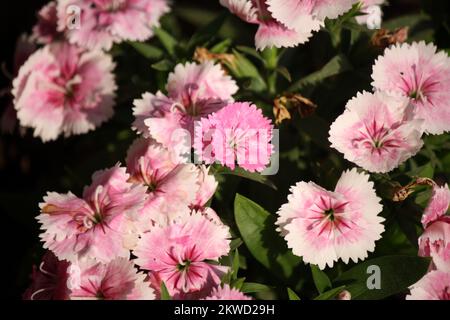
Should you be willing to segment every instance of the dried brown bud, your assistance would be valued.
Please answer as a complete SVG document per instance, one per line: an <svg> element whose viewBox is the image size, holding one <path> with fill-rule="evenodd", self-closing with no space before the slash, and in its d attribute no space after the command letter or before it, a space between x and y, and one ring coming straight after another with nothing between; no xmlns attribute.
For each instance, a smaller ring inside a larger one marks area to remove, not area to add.
<svg viewBox="0 0 450 320"><path fill-rule="evenodd" d="M423 185L432 187L436 185L436 184L432 179L419 177L407 185L399 188L395 191L392 200L396 202L400 202L406 200L407 197L415 191L414 188L418 186L423 186Z"/></svg>
<svg viewBox="0 0 450 320"><path fill-rule="evenodd" d="M201 63L209 61L215 61L219 62L222 66L223 68L224 64L233 65L235 64L235 57L233 54L221 53L214 53L210 52L207 48L199 47L197 47L194 53L194 55L193 59L198 62ZM222 69L226 70L225 68Z"/></svg>
<svg viewBox="0 0 450 320"><path fill-rule="evenodd" d="M310 100L306 98L299 94L293 94L289 93L275 99L274 102L274 106L273 110L275 118L277 124L281 123L284 119L292 119L289 111L296 108L298 110L300 117L304 118L310 116L316 111L317 105Z"/></svg>
<svg viewBox="0 0 450 320"><path fill-rule="evenodd" d="M408 35L409 27L402 27L392 31L385 29L380 29L373 35L371 40L371 44L375 47L383 49L393 44L406 42Z"/></svg>

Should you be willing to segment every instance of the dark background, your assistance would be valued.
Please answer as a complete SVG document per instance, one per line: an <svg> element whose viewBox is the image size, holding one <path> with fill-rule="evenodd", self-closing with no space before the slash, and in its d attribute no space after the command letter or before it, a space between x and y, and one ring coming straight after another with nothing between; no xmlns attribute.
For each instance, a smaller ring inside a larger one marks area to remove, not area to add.
<svg viewBox="0 0 450 320"><path fill-rule="evenodd" d="M32 264L37 262L42 252L38 237L39 227L34 218L38 213L38 204L47 191L67 192L69 189L76 193L80 192L84 184L89 183L91 173L98 169L108 167L123 159L127 147L133 138L128 131L131 121L131 100L142 92L142 88L130 89L129 95L120 100L115 118L91 134L53 141L45 144L33 137L29 129L22 137L16 129L13 135L0 135L0 203L1 227L3 250L1 251L3 263L7 270L3 274L2 294L15 299L20 298L21 294L28 284ZM20 34L30 31L35 21L36 12L47 0L15 0L2 3L0 11L0 32L1 38L0 62L5 63L7 69L11 71L11 65L16 39ZM385 9L385 19L402 14L420 12L420 0L390 0L391 5ZM220 10L219 1L203 0L175 0L174 7L190 5ZM424 2L439 3L435 15L442 19L448 14L448 0L428 0ZM123 79L118 79L119 87L123 81L125 87L130 81L125 77L138 73L140 67L135 65ZM195 26L183 20L181 24L183 32L188 36L195 30ZM437 30L436 41L442 43L441 47L449 47L447 38L439 39L439 30ZM10 80L0 74L0 88L8 86ZM119 68L130 59L134 56L128 56L119 62ZM0 107L2 113L5 102L3 98ZM252 35L252 29L241 36Z"/></svg>

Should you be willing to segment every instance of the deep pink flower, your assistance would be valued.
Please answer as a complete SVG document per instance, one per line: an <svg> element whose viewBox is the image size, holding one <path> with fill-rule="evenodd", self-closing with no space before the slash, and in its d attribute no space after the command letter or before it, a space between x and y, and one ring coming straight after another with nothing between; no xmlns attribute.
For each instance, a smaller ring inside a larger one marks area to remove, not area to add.
<svg viewBox="0 0 450 320"><path fill-rule="evenodd" d="M124 258L117 258L105 264L89 261L84 261L71 265L72 270L78 270L78 272L73 271L69 279L72 287L71 290L70 299L76 299L123 300L127 299L138 300L152 300L155 298L153 289L150 287L150 283L144 279L147 277L142 273L138 273L132 261Z"/></svg>
<svg viewBox="0 0 450 320"><path fill-rule="evenodd" d="M193 138L194 128L194 122L225 106L227 102L232 101L232 95L236 93L238 89L235 82L230 76L226 75L219 65L212 62L206 62L201 64L192 63L178 64L173 73L169 74L167 86L168 96L158 92L154 95L149 93L144 93L141 99L135 100L134 114L136 118L133 126L138 132L151 137L168 148L179 153L191 148L191 144L183 148L185 132L188 136L190 142ZM181 149L176 148L181 145Z"/></svg>
<svg viewBox="0 0 450 320"><path fill-rule="evenodd" d="M207 300L252 300L252 298L248 296L247 296L238 290L234 288L230 288L229 284L224 284L226 285L216 287L214 288L209 296L204 299Z"/></svg>
<svg viewBox="0 0 450 320"><path fill-rule="evenodd" d="M31 286L26 290L23 296L23 299L30 300L64 300L68 298L70 291L67 286L69 262L65 261L59 261L51 251L47 251L44 255L40 264L39 267L33 266Z"/></svg>
<svg viewBox="0 0 450 320"><path fill-rule="evenodd" d="M406 300L450 300L450 273L441 271L432 271L428 273L420 280L410 288L411 290L410 294L406 296Z"/></svg>
<svg viewBox="0 0 450 320"><path fill-rule="evenodd" d="M54 140L61 134L66 136L85 133L112 117L116 85L112 71L114 67L111 57L100 51L85 52L78 48L65 43L57 43L47 46L35 52L20 69L18 75L13 84L14 103L21 126L34 128L34 135L40 137L43 141Z"/></svg>
<svg viewBox="0 0 450 320"><path fill-rule="evenodd" d="M419 239L419 255L425 257L432 257L433 263L432 267L446 272L450 272L450 217L444 216L438 220L428 225Z"/></svg>
<svg viewBox="0 0 450 320"><path fill-rule="evenodd" d="M267 47L292 47L307 42L312 35L312 31L318 31L322 25L321 21L313 19L304 20L301 28L297 29L286 27L286 25L274 18L268 7L270 1L262 0L220 0L221 4L226 7L234 14L246 22L258 25L258 29L255 38L255 44L258 49L262 50Z"/></svg>
<svg viewBox="0 0 450 320"><path fill-rule="evenodd" d="M125 40L138 41L144 41L153 36L153 28L159 26L159 18L170 10L166 0L58 0L58 31L65 31L67 37L70 42L89 49L104 49L109 50L113 43L117 43ZM81 9L80 17L73 17L75 13L70 10L71 6L75 6ZM79 23L75 22L74 19L79 19ZM67 25L73 23L75 25Z"/></svg>
<svg viewBox="0 0 450 320"><path fill-rule="evenodd" d="M37 24L33 28L33 37L38 43L43 44L48 44L54 42L55 40L63 38L63 33L58 31L57 1L51 1L39 10L37 17L38 17Z"/></svg>
<svg viewBox="0 0 450 320"><path fill-rule="evenodd" d="M292 248L294 254L303 257L304 262L318 265L321 270L327 266L331 267L339 258L346 264L351 259L356 263L359 259L363 260L368 257L368 252L373 252L375 248L375 241L381 238L381 234L384 230L383 223L384 219L378 215L382 210L381 199L376 196L373 183L368 180L369 174L358 173L356 168L343 173L337 184L334 192L328 191L312 182L300 182L291 188L291 193L288 197L288 203L284 204L278 212L279 217L277 223L279 230L286 240L289 248Z"/></svg>
<svg viewBox="0 0 450 320"><path fill-rule="evenodd" d="M202 119L196 130L195 148L200 160L210 164L217 161L224 165L234 169L236 164L241 167L249 171L263 171L269 163L274 149L271 143L273 131L273 126L270 120L263 115L261 110L254 105L247 102L237 102L228 105L219 111L211 115L207 118Z"/></svg>
<svg viewBox="0 0 450 320"><path fill-rule="evenodd" d="M424 227L433 222L438 220L446 214L450 205L450 190L447 184L441 187L434 185L431 198L425 210L421 221Z"/></svg>
<svg viewBox="0 0 450 320"><path fill-rule="evenodd" d="M107 263L116 257L129 257L129 251L124 245L124 237L128 230L128 221L136 216L138 211L142 208L146 197L145 188L140 185L134 185L128 182L129 177L123 168L116 166L115 167L94 173L92 184L84 189L83 198L79 198L71 193L61 194L49 192L40 205L41 213L37 218L42 225L43 232L40 236L44 244L44 248L52 250L58 258L73 262L83 258L88 258Z"/></svg>
<svg viewBox="0 0 450 320"><path fill-rule="evenodd" d="M144 185L147 190L148 197L143 208L140 211L138 221L138 229L145 232L155 222L162 223L177 216L180 211L188 211L189 204L194 203L199 189L197 168L192 164L177 164L176 159L166 148L151 139L140 138L133 143L128 152L126 163L131 182Z"/></svg>
<svg viewBox="0 0 450 320"><path fill-rule="evenodd" d="M372 79L374 88L380 90L403 96L409 98L414 107L415 118L424 119L424 131L431 134L440 134L450 130L450 59L444 51L438 52L436 47L432 44L427 44L424 42L415 43L410 44L398 44L387 49L382 56L378 58L373 67Z"/></svg>
<svg viewBox="0 0 450 320"><path fill-rule="evenodd" d="M400 97L396 98L377 92L375 94L364 92L349 101L344 112L331 126L329 134L329 139L331 146L341 152L347 160L351 161L365 169L372 172L389 172L414 155L420 150L423 144L421 127L423 120L410 120L408 110L408 100Z"/></svg>
<svg viewBox="0 0 450 320"><path fill-rule="evenodd" d="M195 212L187 214L163 226L157 225L151 228L149 232L142 235L134 252L137 257L136 264L145 270L149 270L157 280L164 282L171 296L178 297L188 294L193 294L203 290L207 286L217 286L220 282L220 277L226 272L227 268L218 265L217 262L220 257L227 254L230 248L230 236L228 227L212 220L200 213Z"/></svg>

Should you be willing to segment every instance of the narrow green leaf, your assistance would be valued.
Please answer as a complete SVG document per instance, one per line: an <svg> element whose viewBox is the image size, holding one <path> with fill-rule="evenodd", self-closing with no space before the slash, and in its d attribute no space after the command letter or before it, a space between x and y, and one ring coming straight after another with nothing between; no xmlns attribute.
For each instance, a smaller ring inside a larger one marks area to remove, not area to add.
<svg viewBox="0 0 450 320"><path fill-rule="evenodd" d="M146 58L152 60L156 60L161 59L164 53L161 49L155 46L153 46L149 44L140 42L131 41L129 42L128 42L133 48Z"/></svg>
<svg viewBox="0 0 450 320"><path fill-rule="evenodd" d="M172 300L171 296L170 295L164 282L161 282L161 300Z"/></svg>
<svg viewBox="0 0 450 320"><path fill-rule="evenodd" d="M237 279L238 275L238 273L240 265L239 254L238 250L237 248L234 252L233 260L232 265L232 279L235 280Z"/></svg>
<svg viewBox="0 0 450 320"><path fill-rule="evenodd" d="M275 216L271 215L260 206L254 202L237 193L234 204L235 216L236 223L243 239L248 249L257 260L276 275L281 278L287 279L293 275L295 269L300 265L300 258L293 255L291 251L287 248L286 242L280 236L275 229Z"/></svg>
<svg viewBox="0 0 450 320"><path fill-rule="evenodd" d="M222 13L205 26L201 28L192 36L187 45L190 50L195 49L195 46L204 44L206 42L211 40L217 34L224 23L227 17L226 13Z"/></svg>
<svg viewBox="0 0 450 320"><path fill-rule="evenodd" d="M314 282L317 289L320 294L332 288L332 285L330 280L326 274L326 273L321 270L315 265L311 265L311 269Z"/></svg>
<svg viewBox="0 0 450 320"><path fill-rule="evenodd" d="M289 300L302 300L299 297L292 289L288 288L287 289Z"/></svg>
<svg viewBox="0 0 450 320"><path fill-rule="evenodd" d="M164 72L169 71L173 69L173 63L170 61L166 59L165 59L151 65L152 68L158 71L162 71Z"/></svg>
<svg viewBox="0 0 450 320"><path fill-rule="evenodd" d="M276 71L288 81L288 82L292 82L292 78L290 73L288 69L286 67L280 66L282 67L277 67Z"/></svg>
<svg viewBox="0 0 450 320"><path fill-rule="evenodd" d="M230 244L230 251L233 251L239 247L243 244L243 242L241 238L235 238L237 239L233 239Z"/></svg>
<svg viewBox="0 0 450 320"><path fill-rule="evenodd" d="M365 261L345 272L334 281L335 284L345 284L347 289L351 294L353 299L383 299L403 291L423 277L426 273L429 267L430 259L414 256L384 256ZM374 287L370 289L367 283L373 284L373 280L379 281L379 288ZM379 279L375 278L379 276Z"/></svg>
<svg viewBox="0 0 450 320"><path fill-rule="evenodd" d="M264 284L256 283L246 282L242 285L241 290L244 293L253 293L272 290L272 287L268 286Z"/></svg>
<svg viewBox="0 0 450 320"><path fill-rule="evenodd" d="M232 170L226 167L222 167L216 171L216 174L225 175L234 175L247 179L263 184L275 190L277 190L276 186L273 182L269 180L267 176L261 174L256 172L250 172L245 170L241 168L236 168Z"/></svg>
<svg viewBox="0 0 450 320"><path fill-rule="evenodd" d="M156 28L155 30L155 34L156 36L161 42L164 47L171 56L174 56L175 52L175 49L177 45L177 40L170 35L169 33L164 30L160 28Z"/></svg>
<svg viewBox="0 0 450 320"><path fill-rule="evenodd" d="M245 281L245 278L236 278L238 279L233 279L230 286L233 288L235 288L241 291L243 289L241 289Z"/></svg>
<svg viewBox="0 0 450 320"><path fill-rule="evenodd" d="M210 50L211 53L223 53L227 52L232 42L232 40L230 39L226 39L214 45Z"/></svg>
<svg viewBox="0 0 450 320"><path fill-rule="evenodd" d="M290 92L298 91L309 85L315 85L323 81L328 78L339 74L353 69L351 64L345 55L339 54L333 58L321 69L299 80L291 85L288 90Z"/></svg>
<svg viewBox="0 0 450 320"><path fill-rule="evenodd" d="M345 289L345 286L339 286L341 287L334 288L321 294L315 298L313 299L316 300L329 300L333 299L340 293Z"/></svg>

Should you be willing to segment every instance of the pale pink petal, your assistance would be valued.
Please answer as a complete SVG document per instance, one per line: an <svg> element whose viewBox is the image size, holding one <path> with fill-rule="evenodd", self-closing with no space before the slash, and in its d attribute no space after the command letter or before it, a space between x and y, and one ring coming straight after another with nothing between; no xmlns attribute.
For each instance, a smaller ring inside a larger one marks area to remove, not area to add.
<svg viewBox="0 0 450 320"><path fill-rule="evenodd" d="M411 290L410 294L406 296L406 300L450 300L450 273L441 271L432 271L428 273L420 280L410 288Z"/></svg>

